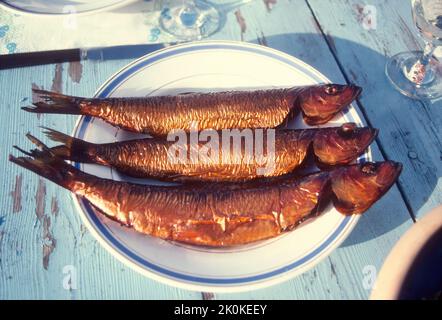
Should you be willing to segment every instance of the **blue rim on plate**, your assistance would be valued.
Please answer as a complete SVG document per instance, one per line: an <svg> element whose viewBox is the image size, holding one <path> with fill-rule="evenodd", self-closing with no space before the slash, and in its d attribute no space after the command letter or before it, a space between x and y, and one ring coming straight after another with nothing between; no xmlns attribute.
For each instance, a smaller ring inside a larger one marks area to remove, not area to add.
<svg viewBox="0 0 442 320"><path fill-rule="evenodd" d="M262 287L262 283L276 277L281 277L286 274L313 261L318 262L324 258L333 245L337 246L345 239L345 235L351 231L359 218L359 216L345 216L333 232L321 243L304 256L295 261L271 271L251 276L232 278L210 278L194 276L177 272L152 263L126 247L117 239L113 235L98 217L93 208L87 200L74 196L76 202L84 213L87 221L98 234L106 243L108 249L124 262L127 258L136 265L138 271L147 271L158 280L170 284L187 289L219 291L238 291L238 287L247 286L247 291L252 287ZM330 82L327 78L310 66L295 58L275 50L256 45L239 43L227 41L206 41L193 44L180 45L163 49L138 59L118 72L105 83L94 96L102 98L109 96L116 88L135 73L160 60L174 55L204 50L239 50L267 56L293 67L303 66L311 72L315 73L322 82ZM90 123L91 117L80 117L74 132L74 136L83 139ZM344 117L347 122L362 122L355 110L352 112L345 112ZM359 157L358 162L363 162L371 160L371 155L369 151ZM73 163L77 169L81 168L81 163ZM272 283L281 282L286 278L282 278Z"/></svg>

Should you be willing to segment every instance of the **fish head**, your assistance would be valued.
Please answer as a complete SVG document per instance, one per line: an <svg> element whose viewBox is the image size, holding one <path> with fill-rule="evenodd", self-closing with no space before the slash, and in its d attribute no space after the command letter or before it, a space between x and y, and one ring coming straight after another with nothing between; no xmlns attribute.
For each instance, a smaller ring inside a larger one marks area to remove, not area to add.
<svg viewBox="0 0 442 320"><path fill-rule="evenodd" d="M314 137L313 144L313 150L318 164L328 166L346 164L354 160L366 150L376 137L378 133L377 129L365 127L359 127L354 123L343 123L340 127L325 129L327 130L318 130Z"/></svg>
<svg viewBox="0 0 442 320"><path fill-rule="evenodd" d="M392 161L385 161L376 163L370 162L343 167L335 170L331 173L332 198L336 209L342 213L347 214L355 214L362 213L367 210L370 206L384 195L396 181L402 169L402 164Z"/></svg>
<svg viewBox="0 0 442 320"><path fill-rule="evenodd" d="M302 88L297 95L295 104L297 104L300 110L302 110L304 121L310 125L316 125L325 123L332 119L335 115L360 95L362 88L354 85L324 84L322 85L315 85Z"/></svg>

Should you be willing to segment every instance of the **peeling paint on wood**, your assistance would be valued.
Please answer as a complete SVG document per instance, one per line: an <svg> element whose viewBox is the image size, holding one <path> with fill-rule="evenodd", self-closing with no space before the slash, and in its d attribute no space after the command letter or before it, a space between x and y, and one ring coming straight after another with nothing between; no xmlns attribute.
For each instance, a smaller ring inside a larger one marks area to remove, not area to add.
<svg viewBox="0 0 442 320"><path fill-rule="evenodd" d="M408 157L411 159L413 159L413 160L418 158L418 157L417 153L413 151L409 151L408 153Z"/></svg>
<svg viewBox="0 0 442 320"><path fill-rule="evenodd" d="M43 241L43 266L46 271L48 269L50 256L54 250L56 246L56 241L50 231L51 221L50 217L46 215L43 218L43 231L42 235Z"/></svg>
<svg viewBox="0 0 442 320"><path fill-rule="evenodd" d="M57 216L58 216L59 211L59 207L57 199L55 196L53 196L51 202L51 211L52 215L56 217Z"/></svg>
<svg viewBox="0 0 442 320"><path fill-rule="evenodd" d="M332 261L330 260L332 259L328 259L330 264L331 274L335 277L337 276L335 267Z"/></svg>
<svg viewBox="0 0 442 320"><path fill-rule="evenodd" d="M21 211L22 209L21 198L22 200L22 181L23 175L21 174L16 176L14 189L12 190L10 194L13 200L13 213L17 213Z"/></svg>
<svg viewBox="0 0 442 320"><path fill-rule="evenodd" d="M277 0L263 0L264 3L268 12L270 12L273 8L273 7L277 2Z"/></svg>
<svg viewBox="0 0 442 320"><path fill-rule="evenodd" d="M360 25L364 27L364 30L374 30L375 26L373 25L373 21L374 21L371 15L372 13L368 10L366 10L366 6L369 4L362 4L358 3L353 5L353 10L357 21Z"/></svg>
<svg viewBox="0 0 442 320"><path fill-rule="evenodd" d="M35 196L36 206L35 212L38 220L41 221L44 215L46 195L46 185L43 179L39 178L38 183L37 191Z"/></svg>
<svg viewBox="0 0 442 320"><path fill-rule="evenodd" d="M235 11L236 20L238 24L240 27L241 37L241 41L244 41L244 33L245 33L247 28L245 19L244 18L241 13L240 9L236 10L238 11Z"/></svg>
<svg viewBox="0 0 442 320"><path fill-rule="evenodd" d="M2 250L2 246L3 240L5 233L5 231L1 230L0 231L0 270L3 270L2 265L2 254L1 256Z"/></svg>
<svg viewBox="0 0 442 320"><path fill-rule="evenodd" d="M362 23L363 22L365 17L364 10L364 6L365 5L357 3L359 4L354 4L353 7L357 21L360 23Z"/></svg>
<svg viewBox="0 0 442 320"><path fill-rule="evenodd" d="M268 46L267 40L263 32L261 32L261 36L257 36L257 40L259 44L264 46Z"/></svg>
<svg viewBox="0 0 442 320"><path fill-rule="evenodd" d="M215 297L214 293L208 292L204 292L200 293L202 294L202 299L205 300L214 300Z"/></svg>
<svg viewBox="0 0 442 320"><path fill-rule="evenodd" d="M68 74L72 81L76 83L80 83L81 77L82 77L83 67L82 63L79 61L72 61L74 62L69 62L68 70Z"/></svg>
<svg viewBox="0 0 442 320"><path fill-rule="evenodd" d="M52 82L51 90L55 92L61 93L62 91L62 77L63 67L61 63L59 63L55 65L55 67L54 76Z"/></svg>

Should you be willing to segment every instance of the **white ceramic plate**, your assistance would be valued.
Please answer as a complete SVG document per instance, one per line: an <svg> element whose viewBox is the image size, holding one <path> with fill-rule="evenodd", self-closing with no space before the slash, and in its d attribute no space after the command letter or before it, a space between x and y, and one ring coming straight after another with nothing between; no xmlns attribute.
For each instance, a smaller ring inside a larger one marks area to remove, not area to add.
<svg viewBox="0 0 442 320"><path fill-rule="evenodd" d="M82 14L99 12L100 11L114 9L128 4L136 0L1 0L0 5L9 10L22 14L56 15L69 14Z"/></svg>
<svg viewBox="0 0 442 320"><path fill-rule="evenodd" d="M207 249L165 241L141 234L121 226L93 210L87 201L74 197L81 215L88 228L105 248L122 261L142 273L157 280L183 288L204 291L235 291L255 289L284 281L309 269L325 257L345 239L358 220L358 216L344 216L330 206L323 215L288 233L273 239L249 245L225 249ZM176 94L186 92L223 90L306 85L330 81L310 66L291 56L262 46L233 42L209 41L170 47L141 58L124 68L108 80L97 92L96 97L116 97ZM117 129L97 119L81 117L74 131L76 137L94 142L110 142L133 138L137 135ZM132 180L106 167L91 165L75 164L80 169L98 176L120 180ZM350 107L331 122L328 126L350 121L362 124L355 108ZM291 125L299 128L307 127L299 117ZM370 160L372 155L368 152L358 160ZM142 183L160 183L146 180Z"/></svg>

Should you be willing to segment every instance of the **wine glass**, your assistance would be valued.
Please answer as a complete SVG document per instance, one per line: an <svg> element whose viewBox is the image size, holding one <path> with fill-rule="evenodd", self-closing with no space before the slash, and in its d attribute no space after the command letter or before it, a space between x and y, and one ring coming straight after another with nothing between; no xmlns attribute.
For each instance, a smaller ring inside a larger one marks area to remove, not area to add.
<svg viewBox="0 0 442 320"><path fill-rule="evenodd" d="M214 5L207 1L203 0L180 0L173 2L168 0L168 3L162 10L160 17L160 25L163 30L173 35L179 40L191 41L192 40L198 40L208 36L214 33L219 29L221 21L221 14Z"/></svg>
<svg viewBox="0 0 442 320"><path fill-rule="evenodd" d="M412 0L412 9L413 19L421 35L425 42L425 47L423 51L416 51L400 53L390 58L387 62L385 71L388 78L395 87L398 90L403 94L416 99L434 99L442 97L442 67L437 60L433 57L433 53L436 47L442 45L442 0Z"/></svg>

